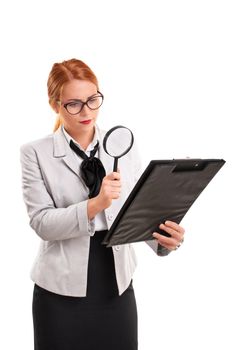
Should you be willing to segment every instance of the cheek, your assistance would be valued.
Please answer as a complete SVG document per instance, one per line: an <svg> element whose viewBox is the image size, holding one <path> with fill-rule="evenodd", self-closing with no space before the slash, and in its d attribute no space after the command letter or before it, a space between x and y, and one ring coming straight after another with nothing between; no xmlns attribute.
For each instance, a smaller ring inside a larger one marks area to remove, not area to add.
<svg viewBox="0 0 233 350"><path fill-rule="evenodd" d="M73 126L76 124L77 120L76 118L71 118L73 117L68 116L64 113L59 113L60 118L63 124L66 126L72 127Z"/></svg>
<svg viewBox="0 0 233 350"><path fill-rule="evenodd" d="M98 109L97 111L93 111L93 118L97 119L99 113Z"/></svg>

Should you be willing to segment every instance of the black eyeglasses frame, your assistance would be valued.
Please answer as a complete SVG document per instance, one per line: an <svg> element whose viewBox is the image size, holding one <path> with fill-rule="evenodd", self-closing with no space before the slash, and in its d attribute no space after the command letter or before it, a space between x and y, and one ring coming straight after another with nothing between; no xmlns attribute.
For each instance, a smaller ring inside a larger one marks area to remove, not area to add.
<svg viewBox="0 0 233 350"><path fill-rule="evenodd" d="M90 97L84 102L80 100L77 99L77 100L74 99L73 101L63 104L62 103L63 106L70 115L75 115L80 114L86 104L88 108L92 110L96 110L100 108L103 103L104 99L104 95L99 91L97 91L97 94ZM79 112L75 113L70 113L67 108L68 105L74 102L77 101L78 101L82 103L82 106ZM102 101L99 107L95 108L90 108L88 105L88 101L94 98L95 97L99 97L97 96L102 97Z"/></svg>

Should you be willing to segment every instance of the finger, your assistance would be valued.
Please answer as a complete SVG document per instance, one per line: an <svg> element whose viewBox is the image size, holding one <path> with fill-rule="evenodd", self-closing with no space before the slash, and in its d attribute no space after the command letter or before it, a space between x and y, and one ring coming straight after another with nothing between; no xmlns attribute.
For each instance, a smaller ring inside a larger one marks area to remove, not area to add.
<svg viewBox="0 0 233 350"><path fill-rule="evenodd" d="M121 189L117 188L115 188L107 187L109 188L105 188L103 192L105 195L106 196L107 196L111 197L112 195L119 194L121 193Z"/></svg>
<svg viewBox="0 0 233 350"><path fill-rule="evenodd" d="M120 197L120 193L118 192L112 192L112 199L118 199Z"/></svg>
<svg viewBox="0 0 233 350"><path fill-rule="evenodd" d="M163 244L159 243L161 246L171 251L173 251L177 250L177 247L173 245L171 245Z"/></svg>
<svg viewBox="0 0 233 350"><path fill-rule="evenodd" d="M119 197L121 193L122 192L118 189L108 188L106 188L104 192L104 196L107 198L113 199L118 198L119 198Z"/></svg>
<svg viewBox="0 0 233 350"><path fill-rule="evenodd" d="M117 172L113 172L109 174L108 173L107 178L110 180L120 180L120 174Z"/></svg>
<svg viewBox="0 0 233 350"><path fill-rule="evenodd" d="M159 228L168 233L169 235L170 233L170 236L178 241L180 241L181 240L183 235L179 232L170 227L167 226L163 224L160 224Z"/></svg>
<svg viewBox="0 0 233 350"><path fill-rule="evenodd" d="M109 194L112 199L119 198L119 197L121 193L122 192L118 189L116 189L112 188L111 190L110 188Z"/></svg>
<svg viewBox="0 0 233 350"><path fill-rule="evenodd" d="M155 232L152 234L154 238L156 238L161 245L166 246L172 247L176 247L178 243L178 241L172 237L167 237L163 235L158 233L159 232Z"/></svg>
<svg viewBox="0 0 233 350"><path fill-rule="evenodd" d="M116 187L112 187L111 189L110 187L110 192L113 193L120 193L121 191L121 189Z"/></svg>
<svg viewBox="0 0 233 350"><path fill-rule="evenodd" d="M185 232L184 228L175 222L167 220L166 222L165 220L165 225L172 228L176 231L180 232L180 233L184 234Z"/></svg>
<svg viewBox="0 0 233 350"><path fill-rule="evenodd" d="M183 236L181 233L179 239L177 239L171 236L172 237L167 237L162 234L157 233L159 232L155 232L152 234L154 238L158 240L158 243L170 250L176 250L178 246L179 247L180 247L184 240Z"/></svg>
<svg viewBox="0 0 233 350"><path fill-rule="evenodd" d="M103 178L103 181L120 181L120 174L115 172L113 173L111 173L107 175Z"/></svg>
<svg viewBox="0 0 233 350"><path fill-rule="evenodd" d="M120 188L121 186L121 184L119 180L113 180L115 181L112 180L110 181L109 181L108 185L111 187L116 188Z"/></svg>

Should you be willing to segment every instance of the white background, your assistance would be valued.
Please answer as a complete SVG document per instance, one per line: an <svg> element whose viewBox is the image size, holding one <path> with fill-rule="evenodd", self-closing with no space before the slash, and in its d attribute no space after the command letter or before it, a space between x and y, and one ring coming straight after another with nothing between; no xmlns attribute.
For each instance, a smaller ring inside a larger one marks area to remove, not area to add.
<svg viewBox="0 0 233 350"><path fill-rule="evenodd" d="M226 163L194 205L181 224L186 228L186 239L181 249L161 259L144 243L135 244L139 263L134 278L134 284L138 307L139 323L139 350L169 349L190 350L215 349L233 350L232 334L232 233L232 135L230 120L232 116L233 72L233 52L232 45L233 33L231 1L200 0L190 1L102 1L55 1L39 2L22 0L5 2L0 11L1 54L0 58L1 134L1 248L0 260L1 276L1 289L0 308L1 328L0 349L33 349L33 335L31 305L33 284L29 278L29 273L39 245L39 238L29 227L21 191L21 172L19 160L19 148L21 144L44 136L52 132L55 116L48 106L46 84L48 75L53 63L75 57L83 60L95 71L106 99L99 115L99 125L106 129L118 124L126 125L134 131L145 168L150 159L191 157L200 158L224 158Z"/></svg>

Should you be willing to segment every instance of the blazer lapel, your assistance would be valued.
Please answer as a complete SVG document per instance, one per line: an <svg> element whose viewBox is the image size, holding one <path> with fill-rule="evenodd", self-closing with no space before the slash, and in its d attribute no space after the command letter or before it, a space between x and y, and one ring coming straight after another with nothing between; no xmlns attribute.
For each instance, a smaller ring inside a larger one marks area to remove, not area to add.
<svg viewBox="0 0 233 350"><path fill-rule="evenodd" d="M62 158L62 160L75 174L79 176L81 180L82 180L80 172L80 166L82 162L82 160L75 156L69 145L61 128L61 126L54 134L54 157L58 158Z"/></svg>

